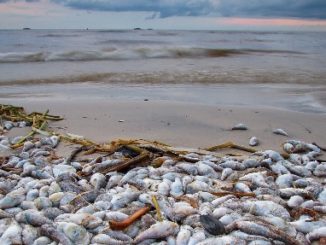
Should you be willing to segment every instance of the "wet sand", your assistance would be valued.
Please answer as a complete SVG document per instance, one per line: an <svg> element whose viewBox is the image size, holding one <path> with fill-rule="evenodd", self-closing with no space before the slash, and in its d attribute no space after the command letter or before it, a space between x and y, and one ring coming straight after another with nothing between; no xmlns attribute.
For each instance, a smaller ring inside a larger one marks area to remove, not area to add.
<svg viewBox="0 0 326 245"><path fill-rule="evenodd" d="M140 139L157 140L175 146L202 148L222 143L226 141L231 141L248 146L248 141L251 136L257 136L261 143L257 149L272 149L279 150L281 143L290 138L300 139L309 142L315 142L326 147L326 116L321 114L314 114L293 112L282 110L254 107L217 106L192 104L190 103L153 101L129 102L101 100L94 101L74 100L70 102L50 100L42 104L28 100L23 104L28 111L44 111L49 108L51 113L64 116L66 120L50 124L53 129L80 135L96 141L103 142L119 138L128 139ZM231 127L240 122L244 123L250 128L246 131L230 131ZM289 133L289 138L271 133L274 128L282 128Z"/></svg>

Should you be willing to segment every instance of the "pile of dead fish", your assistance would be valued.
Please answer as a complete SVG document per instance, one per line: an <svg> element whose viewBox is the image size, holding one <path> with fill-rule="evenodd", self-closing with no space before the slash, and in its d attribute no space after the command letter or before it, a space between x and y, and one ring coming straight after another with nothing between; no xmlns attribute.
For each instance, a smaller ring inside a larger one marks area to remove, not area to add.
<svg viewBox="0 0 326 245"><path fill-rule="evenodd" d="M55 147L61 142L59 136L50 136L31 139L7 157L0 158L0 244L64 244L175 244L179 245L210 244L308 244L315 242L322 244L326 237L326 190L325 185L326 163L316 160L322 153L317 146L294 140L287 141L283 146L289 156L284 160L284 154L269 150L242 157L225 156L221 158L214 154L201 154L197 152L189 152L177 157L163 154L150 161L161 164L134 167L122 172L112 171L103 173L103 169L121 164L130 156L126 156L126 149L85 161L71 161L56 155ZM8 148L18 140L1 135L0 145Z"/></svg>

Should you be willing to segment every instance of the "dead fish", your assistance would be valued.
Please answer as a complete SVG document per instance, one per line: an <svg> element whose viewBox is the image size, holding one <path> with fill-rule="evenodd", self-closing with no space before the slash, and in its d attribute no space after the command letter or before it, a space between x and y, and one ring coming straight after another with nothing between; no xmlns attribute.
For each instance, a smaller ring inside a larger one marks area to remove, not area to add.
<svg viewBox="0 0 326 245"><path fill-rule="evenodd" d="M168 200L169 199L162 197L164 196L160 196L157 198L158 202L158 203L162 211L162 214L170 220L175 221L175 215L174 210L171 204Z"/></svg>
<svg viewBox="0 0 326 245"><path fill-rule="evenodd" d="M0 219L8 218L12 218L13 216L13 215L1 209L0 210Z"/></svg>
<svg viewBox="0 0 326 245"><path fill-rule="evenodd" d="M268 188L269 186L266 182L264 176L265 173L263 172L261 172L256 173L251 173L244 176L240 178L239 179L239 180L244 181L248 181L252 182L255 186L260 187L264 187Z"/></svg>
<svg viewBox="0 0 326 245"><path fill-rule="evenodd" d="M84 227L77 225L73 223L63 222L57 222L57 226L58 230L63 232L74 244L86 245L90 243L90 236L86 229Z"/></svg>
<svg viewBox="0 0 326 245"><path fill-rule="evenodd" d="M204 240L198 243L198 245L232 245L246 245L246 241L241 239L236 238L231 236L226 235L226 236L210 238Z"/></svg>
<svg viewBox="0 0 326 245"><path fill-rule="evenodd" d="M272 216L279 217L285 220L290 220L290 215L286 209L282 206L272 201L248 201L242 204L242 208L251 213L256 215L263 216Z"/></svg>
<svg viewBox="0 0 326 245"><path fill-rule="evenodd" d="M234 187L235 190L239 192L245 192L247 193L252 192L250 188L245 184L241 182L237 182Z"/></svg>
<svg viewBox="0 0 326 245"><path fill-rule="evenodd" d="M326 236L326 227L321 227L319 228L314 230L306 235L307 240L311 242L317 240L319 240L321 238L325 238Z"/></svg>
<svg viewBox="0 0 326 245"><path fill-rule="evenodd" d="M94 236L91 241L93 243L105 244L112 245L126 245L131 243L127 241L123 241L119 240L113 238L108 235L104 234L99 234L95 236Z"/></svg>
<svg viewBox="0 0 326 245"><path fill-rule="evenodd" d="M166 196L168 196L168 195L170 192L170 186L172 183L171 181L167 179L163 179L163 180L158 186L158 190L157 190L159 194Z"/></svg>
<svg viewBox="0 0 326 245"><path fill-rule="evenodd" d="M316 167L313 173L314 173L315 176L322 177L326 177L326 163L322 163L317 166Z"/></svg>
<svg viewBox="0 0 326 245"><path fill-rule="evenodd" d="M305 234L312 232L317 229L321 227L326 227L326 222L325 220L313 221L305 219L301 219L296 221L290 222L288 223L296 229L296 230Z"/></svg>
<svg viewBox="0 0 326 245"><path fill-rule="evenodd" d="M278 187L281 188L287 188L292 187L292 185L293 181L297 178L296 176L290 173L281 175L279 177L278 176L275 182Z"/></svg>
<svg viewBox="0 0 326 245"><path fill-rule="evenodd" d="M105 189L108 190L118 185L120 182L123 176L119 174L115 174L117 175L112 175L108 181Z"/></svg>
<svg viewBox="0 0 326 245"><path fill-rule="evenodd" d="M42 224L40 231L42 235L46 236L59 243L63 245L73 245L74 243L62 232L58 230L53 226L49 224L44 224L43 226Z"/></svg>
<svg viewBox="0 0 326 245"><path fill-rule="evenodd" d="M236 197L233 195L227 195L219 198L217 198L211 202L212 206L216 208L218 207L227 201Z"/></svg>
<svg viewBox="0 0 326 245"><path fill-rule="evenodd" d="M259 141L257 137L254 136L250 138L249 141L249 145L252 146L257 146L259 143Z"/></svg>
<svg viewBox="0 0 326 245"><path fill-rule="evenodd" d="M60 139L60 137L55 135L54 135L50 137L52 147L55 148L56 148L59 143Z"/></svg>
<svg viewBox="0 0 326 245"><path fill-rule="evenodd" d="M55 222L70 222L83 226L87 229L93 229L97 227L102 224L102 220L90 214L86 213L76 213L74 214L63 214L56 217Z"/></svg>
<svg viewBox="0 0 326 245"><path fill-rule="evenodd" d="M199 211L198 213L202 215L212 214L212 210L213 208L211 204L212 203L202 203L199 207Z"/></svg>
<svg viewBox="0 0 326 245"><path fill-rule="evenodd" d="M177 221L179 221L190 215L195 214L199 211L198 210L192 207L189 203L185 202L176 202L173 206L173 212Z"/></svg>
<svg viewBox="0 0 326 245"><path fill-rule="evenodd" d="M208 232L213 235L220 235L225 233L225 228L224 226L218 219L211 215L201 215L200 217L200 221L202 225L205 229Z"/></svg>
<svg viewBox="0 0 326 245"><path fill-rule="evenodd" d="M281 161L281 164L287 168L290 172L296 175L303 177L308 177L312 175L311 171L310 171L303 166L300 166L293 164L289 161Z"/></svg>
<svg viewBox="0 0 326 245"><path fill-rule="evenodd" d="M199 228L195 228L193 234L190 238L188 242L188 245L195 245L204 240L205 240L206 236L204 230L205 229Z"/></svg>
<svg viewBox="0 0 326 245"><path fill-rule="evenodd" d="M26 244L33 244L34 241L40 236L39 229L30 225L23 225L22 238L23 243Z"/></svg>
<svg viewBox="0 0 326 245"><path fill-rule="evenodd" d="M236 230L238 231L234 231L229 234L230 235L239 239L242 239L248 241L246 242L255 241L264 241L266 243L267 242L270 240L261 236L252 235ZM258 245L260 245L261 244L261 242L257 244ZM253 244L257 245L254 243L253 243ZM263 242L262 245L263 244L264 244Z"/></svg>
<svg viewBox="0 0 326 245"><path fill-rule="evenodd" d="M219 178L219 174L216 172L215 172L214 168L208 165L201 162L197 162L196 164L198 172L198 175L201 175L206 176L210 178L217 179Z"/></svg>
<svg viewBox="0 0 326 245"><path fill-rule="evenodd" d="M34 148L35 144L30 141L26 141L26 143L25 141L23 147L22 152L26 152L33 148Z"/></svg>
<svg viewBox="0 0 326 245"><path fill-rule="evenodd" d="M293 145L289 143L285 143L284 145L283 143L283 148L285 152L289 153L293 153L294 151L294 146Z"/></svg>
<svg viewBox="0 0 326 245"><path fill-rule="evenodd" d="M300 232L297 232L296 239L296 240L302 244L303 245L310 245L310 243L306 238L304 234Z"/></svg>
<svg viewBox="0 0 326 245"><path fill-rule="evenodd" d="M172 196L178 197L183 195L184 194L183 189L182 183L180 178L178 177L176 177L174 182L171 184L171 188L170 193Z"/></svg>
<svg viewBox="0 0 326 245"><path fill-rule="evenodd" d="M113 196L111 202L112 206L112 210L118 210L118 209L123 207L129 203L139 198L140 192L136 192L131 190L128 190L121 193L119 193Z"/></svg>
<svg viewBox="0 0 326 245"><path fill-rule="evenodd" d="M279 240L287 244L292 245L299 245L301 244L294 239L296 238L291 237L280 229L276 228L275 227L271 225L267 225L266 223L262 224L263 223L249 221L239 220L241 221L236 221L227 226L226 229L227 233L237 229L249 234L255 235L259 235L264 237L276 240Z"/></svg>
<svg viewBox="0 0 326 245"><path fill-rule="evenodd" d="M221 179L221 180L225 180L233 173L233 169L229 168L224 168L222 172Z"/></svg>
<svg viewBox="0 0 326 245"><path fill-rule="evenodd" d="M237 124L230 129L232 130L248 130L248 128L245 124L241 123L239 123Z"/></svg>
<svg viewBox="0 0 326 245"><path fill-rule="evenodd" d="M19 222L25 223L28 224L35 226L41 226L45 224L50 224L53 222L47 218L45 218L43 214L40 212L35 210L29 209L31 210L26 210L19 213L15 216L15 219Z"/></svg>
<svg viewBox="0 0 326 245"><path fill-rule="evenodd" d="M179 170L180 172L184 172L190 175L196 175L198 174L198 170L196 165L187 163L180 163L176 165L176 169L177 171Z"/></svg>
<svg viewBox="0 0 326 245"><path fill-rule="evenodd" d="M134 240L135 245L136 244L141 242L147 239L156 239L165 238L171 235L175 235L177 234L179 230L179 226L176 223L168 221L162 221L164 222L159 222L151 226L151 227L144 231L139 234L138 235Z"/></svg>
<svg viewBox="0 0 326 245"><path fill-rule="evenodd" d="M176 238L176 245L187 245L192 234L192 227L185 225L183 225L181 226Z"/></svg>
<svg viewBox="0 0 326 245"><path fill-rule="evenodd" d="M291 197L295 195L297 195L301 196L305 198L308 198L312 196L312 194L306 190L298 188L283 188L285 189L280 189L280 195L282 198L286 198L289 199Z"/></svg>
<svg viewBox="0 0 326 245"><path fill-rule="evenodd" d="M0 201L0 209L5 209L14 207L18 205L25 199L25 195L26 191L24 188L20 188L16 190L14 190L9 193L3 198Z"/></svg>
<svg viewBox="0 0 326 245"><path fill-rule="evenodd" d="M108 211L110 212L106 212L105 216L106 216L105 220L110 220L117 221L119 221L117 222L122 221L128 218L129 216L126 214L119 211Z"/></svg>
<svg viewBox="0 0 326 245"><path fill-rule="evenodd" d="M224 169L225 168L231 168L233 170L244 170L246 167L241 163L237 161L232 160L228 160L224 162L219 165L220 166Z"/></svg>
<svg viewBox="0 0 326 245"><path fill-rule="evenodd" d="M21 236L22 232L22 228L21 227L17 222L13 221L7 229L5 230L0 239L0 244L22 244Z"/></svg>
<svg viewBox="0 0 326 245"><path fill-rule="evenodd" d="M287 132L280 128L276 129L274 129L273 132L275 134L284 136L288 136L288 133Z"/></svg>
<svg viewBox="0 0 326 245"><path fill-rule="evenodd" d="M106 179L104 175L100 173L96 173L92 175L90 181L89 181L91 185L96 189L94 190L98 190L103 187L104 187L106 183Z"/></svg>
<svg viewBox="0 0 326 245"><path fill-rule="evenodd" d="M287 203L288 206L292 208L299 207L304 201L304 199L300 196L296 196L298 195L294 196L290 197L290 198Z"/></svg>
<svg viewBox="0 0 326 245"><path fill-rule="evenodd" d="M106 234L110 236L112 238L117 240L122 241L128 242L128 244L132 243L132 238L123 232L121 231L106 230L105 233Z"/></svg>
<svg viewBox="0 0 326 245"><path fill-rule="evenodd" d="M189 184L188 185L186 190L188 194L193 194L198 192L201 191L207 192L210 191L210 188L208 184L204 182L199 180L196 180L194 181Z"/></svg>

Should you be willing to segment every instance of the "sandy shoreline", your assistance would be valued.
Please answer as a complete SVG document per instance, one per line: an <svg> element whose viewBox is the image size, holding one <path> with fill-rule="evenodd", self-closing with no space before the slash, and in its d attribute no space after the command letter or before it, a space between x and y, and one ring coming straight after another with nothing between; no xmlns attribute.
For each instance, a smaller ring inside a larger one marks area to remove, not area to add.
<svg viewBox="0 0 326 245"><path fill-rule="evenodd" d="M44 111L49 109L51 113L66 117L64 121L52 124L55 130L60 130L80 135L99 142L110 141L117 138L158 140L174 146L202 148L222 143L230 140L240 144L247 145L250 137L255 136L261 141L260 149L273 149L278 150L281 143L290 138L298 139L326 146L326 112L326 106L318 101L325 99L325 93L323 87L319 88L304 86L282 85L278 86L272 85L200 85L172 85L164 84L153 86L138 84L122 84L82 83L62 85L14 86L1 87L0 103L24 106L27 111ZM245 123L250 130L244 131L229 131L236 123ZM289 133L289 138L272 134L274 128L282 128Z"/></svg>
<svg viewBox="0 0 326 245"><path fill-rule="evenodd" d="M110 141L117 138L158 140L174 146L179 146L197 148L202 148L222 143L230 140L243 145L248 145L248 141L251 136L256 136L260 141L259 149L272 149L279 150L281 143L290 138L300 139L309 142L315 142L323 146L326 146L326 132L325 115L293 112L282 110L259 108L199 105L186 103L145 101L139 102L85 101L77 101L68 102L62 101L52 101L42 104L30 101L23 104L28 111L44 111L49 108L51 113L65 116L65 121L51 123L53 129L80 135L99 142ZM248 126L249 130L245 131L231 131L231 126L241 122ZM274 128L282 128L289 133L289 138L271 133Z"/></svg>

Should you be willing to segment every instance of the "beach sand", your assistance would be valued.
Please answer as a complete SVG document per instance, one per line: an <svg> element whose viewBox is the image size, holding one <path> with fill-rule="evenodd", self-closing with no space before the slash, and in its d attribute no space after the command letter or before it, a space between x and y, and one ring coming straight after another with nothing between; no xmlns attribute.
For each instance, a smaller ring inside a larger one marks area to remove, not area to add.
<svg viewBox="0 0 326 245"><path fill-rule="evenodd" d="M160 141L173 146L197 148L203 148L230 141L247 146L250 137L255 136L261 141L257 149L269 149L280 150L280 144L289 139L299 139L308 142L315 142L322 146L326 146L326 116L322 114L316 114L293 112L283 110L254 107L216 106L176 102L149 101L131 102L100 100L74 100L70 102L54 100L49 100L43 103L27 100L24 104L27 111L44 111L49 108L50 113L64 116L65 120L60 122L50 123L53 130L81 135L98 142L105 142L117 139L143 139ZM248 131L232 131L230 130L236 123L244 123L248 126ZM288 132L289 137L272 134L272 129L281 128ZM20 135L20 131L13 131Z"/></svg>

